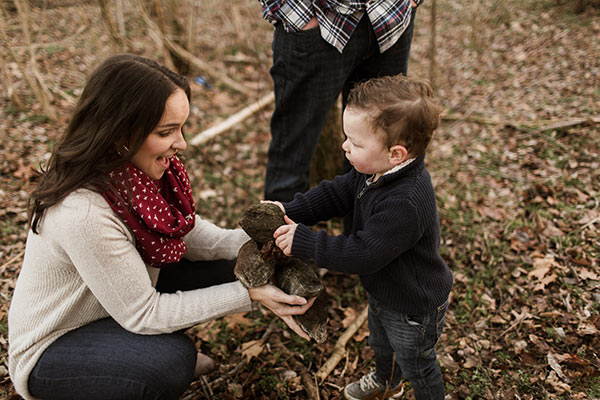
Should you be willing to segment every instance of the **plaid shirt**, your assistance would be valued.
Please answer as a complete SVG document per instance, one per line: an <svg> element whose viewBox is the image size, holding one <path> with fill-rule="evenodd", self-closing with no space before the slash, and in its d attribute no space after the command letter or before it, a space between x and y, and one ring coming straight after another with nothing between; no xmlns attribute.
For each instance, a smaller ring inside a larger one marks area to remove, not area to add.
<svg viewBox="0 0 600 400"><path fill-rule="evenodd" d="M402 34L410 22L411 14L411 7L410 0L259 0L263 9L263 18L274 24L282 21L284 29L288 32L298 32L316 15L319 25L322 38L332 45L341 53L349 40L354 30L365 13L367 14L375 33L381 54L391 47ZM416 5L421 4L423 0L415 0Z"/></svg>

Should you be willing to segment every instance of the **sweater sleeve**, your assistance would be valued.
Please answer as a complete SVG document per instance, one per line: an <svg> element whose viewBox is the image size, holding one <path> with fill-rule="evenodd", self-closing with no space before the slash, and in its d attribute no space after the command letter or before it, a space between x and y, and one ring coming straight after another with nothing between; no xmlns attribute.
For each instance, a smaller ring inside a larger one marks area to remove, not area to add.
<svg viewBox="0 0 600 400"><path fill-rule="evenodd" d="M187 246L186 258L192 261L226 259L232 259L236 258L240 247L251 238L241 229L227 229L221 228L197 215L196 215L195 228L182 238Z"/></svg>
<svg viewBox="0 0 600 400"><path fill-rule="evenodd" d="M315 232L302 225L298 225L292 244L292 254L306 261L313 261L316 266L340 272L355 274L368 274L373 273L384 267L414 245L422 235L416 207L407 200L388 200L378 203L375 211L366 221L363 229L349 236L343 235L334 236L328 235L325 231Z"/></svg>
<svg viewBox="0 0 600 400"><path fill-rule="evenodd" d="M86 204L75 204L72 212L62 212L54 218L52 231L59 246L63 248L85 285L110 315L125 328L133 332L145 334L152 334L172 332L233 312L249 309L251 303L248 292L238 281L206 288L169 294L157 292L152 285L146 266L138 252L127 228L109 208L98 204L98 199L93 198Z"/></svg>
<svg viewBox="0 0 600 400"><path fill-rule="evenodd" d="M341 217L347 214L353 208L355 182L358 176L354 170L346 174L338 176L331 181L323 181L318 186L314 187L305 193L298 193L291 202L283 203L284 208L287 215L296 222L308 225L313 225L320 221L325 221L335 217Z"/></svg>

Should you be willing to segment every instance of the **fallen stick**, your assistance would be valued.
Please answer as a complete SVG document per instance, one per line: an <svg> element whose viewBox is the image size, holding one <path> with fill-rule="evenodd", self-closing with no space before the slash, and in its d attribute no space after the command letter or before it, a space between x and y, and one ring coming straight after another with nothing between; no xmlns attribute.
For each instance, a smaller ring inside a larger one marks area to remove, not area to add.
<svg viewBox="0 0 600 400"><path fill-rule="evenodd" d="M196 146L207 141L216 136L230 129L246 119L253 114L260 110L274 101L274 93L271 92L256 102L239 111L220 123L200 133L190 140L189 144Z"/></svg>
<svg viewBox="0 0 600 400"><path fill-rule="evenodd" d="M554 121L549 120L543 121L503 121L479 117L468 114L463 115L455 114L442 114L441 119L445 121L455 121L472 122L487 125L501 125L506 126L521 127L521 130L526 131L531 134L537 134L553 130L563 130L571 127L588 124L593 125L600 123L600 117L581 118L565 121ZM533 126L541 123L549 123L551 124L539 128Z"/></svg>
<svg viewBox="0 0 600 400"><path fill-rule="evenodd" d="M368 314L368 306L363 309L363 310L346 330L338 339L334 347L334 351L330 357L321 367L316 374L316 376L322 383L344 356L346 350L345 347L347 343L364 323L366 321Z"/></svg>
<svg viewBox="0 0 600 400"><path fill-rule="evenodd" d="M592 126L600 123L600 117L594 117L586 119L576 119L568 121L560 122L546 126L544 126L534 131L533 133L541 133L550 131L555 130L562 130L573 127L581 125L588 125Z"/></svg>

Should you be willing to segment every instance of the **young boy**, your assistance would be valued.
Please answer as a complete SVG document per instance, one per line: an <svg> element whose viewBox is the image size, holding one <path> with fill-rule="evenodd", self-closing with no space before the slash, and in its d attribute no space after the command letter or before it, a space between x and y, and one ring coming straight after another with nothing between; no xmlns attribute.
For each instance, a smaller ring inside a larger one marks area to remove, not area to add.
<svg viewBox="0 0 600 400"><path fill-rule="evenodd" d="M384 398L399 392L402 376L411 382L417 399L444 399L444 386L434 347L441 334L452 283L451 272L439 254L440 236L438 215L432 182L424 164L425 151L438 124L441 110L428 83L398 75L373 79L358 85L351 91L343 117L346 139L342 147L354 169L346 174L327 181L286 203L277 203L286 213L286 223L275 231L276 244L287 255L292 255L330 270L359 275L369 299L369 344L375 352L375 371L346 386L344 392L346 399ZM348 235L330 236L323 231L315 232L305 226L344 215L352 210L354 215L352 232Z"/></svg>

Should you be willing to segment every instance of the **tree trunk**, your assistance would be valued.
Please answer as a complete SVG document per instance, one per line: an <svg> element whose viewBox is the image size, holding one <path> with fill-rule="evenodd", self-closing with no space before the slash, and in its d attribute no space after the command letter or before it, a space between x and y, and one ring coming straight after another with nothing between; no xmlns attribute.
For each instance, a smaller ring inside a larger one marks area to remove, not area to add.
<svg viewBox="0 0 600 400"><path fill-rule="evenodd" d="M321 133L317 147L310 168L310 182L311 186L318 185L323 179L331 179L342 172L342 168L344 156L341 147L344 139L341 121L341 109L340 100L336 102L328 114L327 121Z"/></svg>

